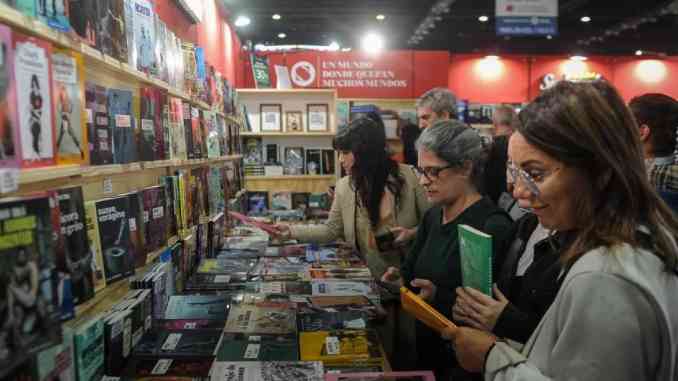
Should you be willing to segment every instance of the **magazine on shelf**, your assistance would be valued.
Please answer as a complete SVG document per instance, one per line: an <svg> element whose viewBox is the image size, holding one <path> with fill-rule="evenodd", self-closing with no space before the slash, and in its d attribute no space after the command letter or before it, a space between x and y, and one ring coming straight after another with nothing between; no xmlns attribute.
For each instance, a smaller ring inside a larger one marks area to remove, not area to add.
<svg viewBox="0 0 678 381"><path fill-rule="evenodd" d="M318 362L299 361L291 362L270 361L262 362L258 361L240 362L215 361L210 371L211 381L229 380L250 381L324 381L323 362Z"/></svg>
<svg viewBox="0 0 678 381"><path fill-rule="evenodd" d="M84 87L84 73L83 60L81 54L65 49L54 49L52 54L53 84L53 94L55 102L56 145L58 154L57 159L59 164L81 164L88 163L89 154L86 123L88 114L83 112L85 104Z"/></svg>
<svg viewBox="0 0 678 381"><path fill-rule="evenodd" d="M216 356L217 361L299 361L298 344L298 340L296 334L288 335L252 335L233 333L225 333L222 341Z"/></svg>
<svg viewBox="0 0 678 381"><path fill-rule="evenodd" d="M110 129L113 133L113 156L115 164L121 164L130 163L138 161L138 151L136 141L136 120L135 120L132 106L133 96L131 91L116 89L108 89L108 101L110 124Z"/></svg>
<svg viewBox="0 0 678 381"><path fill-rule="evenodd" d="M104 265L104 270L107 283L119 280L134 274L134 254L130 239L129 214L129 198L126 196L120 196L96 201L96 209L101 249Z"/></svg>

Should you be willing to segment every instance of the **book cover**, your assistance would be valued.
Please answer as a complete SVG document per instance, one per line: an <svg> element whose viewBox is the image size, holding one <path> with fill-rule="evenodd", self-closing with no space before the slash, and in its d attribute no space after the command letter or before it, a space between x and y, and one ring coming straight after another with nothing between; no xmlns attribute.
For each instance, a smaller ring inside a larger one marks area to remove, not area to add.
<svg viewBox="0 0 678 381"><path fill-rule="evenodd" d="M275 192L272 194L271 207L272 210L288 210L292 209L292 192Z"/></svg>
<svg viewBox="0 0 678 381"><path fill-rule="evenodd" d="M80 381L92 381L99 380L103 377L104 373L105 350L104 349L104 326L101 319L96 317L89 320L85 323L75 328L74 335L74 354L77 378Z"/></svg>
<svg viewBox="0 0 678 381"><path fill-rule="evenodd" d="M77 35L83 39L85 43L91 46L96 45L96 20L97 12L96 8L97 4L97 0L68 0L68 7L69 11L68 13L70 25Z"/></svg>
<svg viewBox="0 0 678 381"><path fill-rule="evenodd" d="M262 142L261 138L255 137L246 137L244 139L243 150L244 148L243 157L243 163L246 165L263 165L263 155Z"/></svg>
<svg viewBox="0 0 678 381"><path fill-rule="evenodd" d="M219 320L225 322L228 316L230 299L222 295L172 295L169 300L164 318L169 320L201 319L206 320Z"/></svg>
<svg viewBox="0 0 678 381"><path fill-rule="evenodd" d="M197 70L195 56L195 48L192 42L185 41L181 41L181 45L183 60L184 71L183 73L184 83L183 87L185 92L189 94L192 97L197 97L198 93L197 88Z"/></svg>
<svg viewBox="0 0 678 381"><path fill-rule="evenodd" d="M482 292L492 297L492 236L467 225L458 225L458 234L460 246L460 257L462 276L462 282L464 287L470 287Z"/></svg>
<svg viewBox="0 0 678 381"><path fill-rule="evenodd" d="M138 153L136 141L136 128L132 105L133 96L132 91L116 89L108 89L108 101L110 125L110 129L113 133L113 155L114 163L119 164L131 163L138 161Z"/></svg>
<svg viewBox="0 0 678 381"><path fill-rule="evenodd" d="M271 381L324 381L323 362L296 361L292 362L276 361L258 361L242 362L214 361L210 372L211 376L211 380L223 380L256 381L260 380Z"/></svg>
<svg viewBox="0 0 678 381"><path fill-rule="evenodd" d="M149 74L154 73L156 69L155 54L155 35L154 14L152 3L148 0L134 0L134 17L133 21L134 35L134 47L136 51L135 57L137 70Z"/></svg>
<svg viewBox="0 0 678 381"><path fill-rule="evenodd" d="M201 122L200 112L199 108L195 107L190 107L190 111L191 143L193 151L193 155L192 158L196 159L203 158L205 152L204 147L204 142L202 129ZM190 153L188 158L191 158Z"/></svg>
<svg viewBox="0 0 678 381"><path fill-rule="evenodd" d="M14 60L12 44L12 33L10 28L0 24L0 47L3 54L0 57L0 135L2 138L0 146L0 168L20 167L18 147L20 143L18 135L19 115L16 109L16 83L14 79Z"/></svg>
<svg viewBox="0 0 678 381"><path fill-rule="evenodd" d="M160 160L166 160L171 159L171 138L170 107L169 102L170 98L167 93L161 92L160 97L161 121L160 125L155 125L160 129L156 129L156 134L157 154ZM162 142L161 143L158 137L161 137Z"/></svg>
<svg viewBox="0 0 678 381"><path fill-rule="evenodd" d="M308 270L309 275L311 279L342 280L363 280L368 281L373 279L373 278L368 268L349 268L321 269L313 268Z"/></svg>
<svg viewBox="0 0 678 381"><path fill-rule="evenodd" d="M298 341L296 335L252 335L225 333L220 346L217 351L216 358L217 361L299 361L298 346Z"/></svg>
<svg viewBox="0 0 678 381"><path fill-rule="evenodd" d="M247 193L248 205L248 213L253 214L262 214L266 212L269 208L268 201L268 192L252 191Z"/></svg>
<svg viewBox="0 0 678 381"><path fill-rule="evenodd" d="M96 201L89 201L85 203L86 226L87 231L89 254L93 259L90 263L92 264L92 270L94 281L94 290L97 292L106 286L106 278L104 272L104 263L99 232L96 210Z"/></svg>
<svg viewBox="0 0 678 381"><path fill-rule="evenodd" d="M107 284L122 279L134 274L134 265L133 248L130 240L129 217L129 198L125 196L100 200L96 201L96 209L102 256L104 261L104 271Z"/></svg>
<svg viewBox="0 0 678 381"><path fill-rule="evenodd" d="M169 113L171 144L171 152L170 157L173 159L183 160L187 159L187 145L184 124L184 114L183 112L184 108L181 99L174 97L169 97Z"/></svg>
<svg viewBox="0 0 678 381"><path fill-rule="evenodd" d="M183 128L185 145L186 145L186 155L187 159L195 159L195 155L194 140L192 122L192 109L190 103L186 101L182 101Z"/></svg>
<svg viewBox="0 0 678 381"><path fill-rule="evenodd" d="M129 368L129 372L123 380L133 379L140 381L160 381L164 380L171 381L206 381L210 378L209 374L213 361L211 358L195 359L162 359L141 359L135 360L133 365Z"/></svg>
<svg viewBox="0 0 678 381"><path fill-rule="evenodd" d="M409 372L360 372L352 373L354 372L340 373L328 373L326 376L325 381L382 381L386 380L421 381L435 381L435 377L432 371L413 371Z"/></svg>
<svg viewBox="0 0 678 381"><path fill-rule="evenodd" d="M300 347L300 358L304 361L322 361L326 364L342 364L355 362L355 361L373 364L379 364L383 363L382 353L377 336L376 331L368 329L369 330L348 330L326 331L302 332L299 335Z"/></svg>
<svg viewBox="0 0 678 381"><path fill-rule="evenodd" d="M225 208L225 198L223 186L224 182L222 176L222 172L220 168L214 167L209 167L210 174L208 178L209 210L209 214L213 216L224 212Z"/></svg>
<svg viewBox="0 0 678 381"><path fill-rule="evenodd" d="M127 45L127 57L126 57L120 61L126 64L131 68L137 70L137 55L138 51L136 46L134 21L135 13L135 0L123 0L124 14L124 20L126 47Z"/></svg>
<svg viewBox="0 0 678 381"><path fill-rule="evenodd" d="M145 246L149 252L161 248L167 240L166 232L167 212L167 208L165 194L165 189L162 185L143 189L144 220L145 222Z"/></svg>
<svg viewBox="0 0 678 381"><path fill-rule="evenodd" d="M18 122L19 131L15 131L19 137L20 143L17 147L24 167L33 167L54 165L56 153L54 134L54 110L51 96L52 92L52 74L51 55L52 47L48 42L13 31L14 69L14 78L16 86L16 108L18 115Z"/></svg>
<svg viewBox="0 0 678 381"><path fill-rule="evenodd" d="M298 314L298 327L299 331L307 332L320 331L327 331L347 329L365 329L369 320L369 316L366 312L358 310L347 310L345 311L338 311L316 312Z"/></svg>
<svg viewBox="0 0 678 381"><path fill-rule="evenodd" d="M135 268L139 268L146 265L147 258L147 254L154 250L147 246L146 239L146 232L144 206L144 201L142 192L132 192L125 195L129 200L129 210L128 214L131 246L133 247L134 263Z"/></svg>
<svg viewBox="0 0 678 381"><path fill-rule="evenodd" d="M57 159L59 164L79 164L88 163L89 152L87 138L86 118L87 113L83 112L85 99L84 94L84 69L82 55L71 50L61 49L54 49L52 56L53 84L55 102L56 124L57 137L56 141L57 149Z"/></svg>
<svg viewBox="0 0 678 381"><path fill-rule="evenodd" d="M161 358L214 358L222 340L222 333L215 330L170 330L156 329L148 332L134 349L133 354L135 358L146 358L150 357Z"/></svg>
<svg viewBox="0 0 678 381"><path fill-rule="evenodd" d="M311 283L307 282L293 281L279 281L277 282L259 282L259 293L266 294L275 294L298 295L312 295L312 288Z"/></svg>
<svg viewBox="0 0 678 381"><path fill-rule="evenodd" d="M285 147L284 154L283 166L283 170L285 175L303 175L305 166L304 147Z"/></svg>
<svg viewBox="0 0 678 381"><path fill-rule="evenodd" d="M335 151L331 149L324 149L321 151L322 157L322 161L321 159L322 167L320 173L322 175L335 175Z"/></svg>
<svg viewBox="0 0 678 381"><path fill-rule="evenodd" d="M101 52L122 62L126 62L128 58L128 51L125 18L125 7L124 0L99 0L97 6L97 12L98 16L96 21L97 31L96 35L97 39L97 47Z"/></svg>
<svg viewBox="0 0 678 381"><path fill-rule="evenodd" d="M68 0L55 0L50 2L44 1L37 1L37 7L36 12L39 20L51 27L58 30L66 32L71 29L68 14Z"/></svg>
<svg viewBox="0 0 678 381"><path fill-rule="evenodd" d="M223 246L225 231L225 216L223 212L216 215L212 218L208 224L208 258L213 258L217 256L219 251Z"/></svg>
<svg viewBox="0 0 678 381"><path fill-rule="evenodd" d="M165 82L169 82L168 64L167 60L168 60L169 47L167 44L167 37L168 29L166 25L157 14L154 14L155 40L155 47L156 77Z"/></svg>
<svg viewBox="0 0 678 381"><path fill-rule="evenodd" d="M348 281L311 281L313 295L363 295L368 296L375 295L376 291L366 282Z"/></svg>
<svg viewBox="0 0 678 381"><path fill-rule="evenodd" d="M309 206L309 198L310 194L305 192L293 192L291 198L292 196L292 209L299 210L306 210Z"/></svg>
<svg viewBox="0 0 678 381"><path fill-rule="evenodd" d="M113 135L109 123L108 90L102 86L91 84L86 84L86 94L88 113L87 111L88 125L88 139L90 151L90 163L93 165L104 165L113 164Z"/></svg>
<svg viewBox="0 0 678 381"><path fill-rule="evenodd" d="M296 332L296 315L293 309L282 307L265 307L250 305L238 305L232 307L225 327L224 332L236 333L259 334L292 334Z"/></svg>
<svg viewBox="0 0 678 381"><path fill-rule="evenodd" d="M122 311L115 311L111 313L103 319L104 329L104 346L105 352L104 367L106 376L119 376L125 364L126 359L130 356L132 345L132 332L133 310L124 310Z"/></svg>
<svg viewBox="0 0 678 381"><path fill-rule="evenodd" d="M199 216L207 217L209 213L209 197L208 180L207 180L209 171L207 167L198 167L191 170L191 175L195 178L197 187L197 192L198 198L197 203L199 210ZM200 223L199 218L197 219L196 224Z"/></svg>
<svg viewBox="0 0 678 381"><path fill-rule="evenodd" d="M145 161L161 160L164 146L162 127L162 116L160 100L160 90L153 87L145 87L141 89L141 111L139 137L139 160Z"/></svg>
<svg viewBox="0 0 678 381"><path fill-rule="evenodd" d="M19 198L8 198L0 201L0 240L4 243L0 249L0 270L5 297L0 300L0 310L5 311L3 323L0 328L0 378L34 354L48 347L59 343L61 336L60 321L61 311L59 307L58 291L54 281L56 277L54 256L59 240L55 240L54 232L59 232L59 211L53 194L41 193L31 197Z"/></svg>
<svg viewBox="0 0 678 381"><path fill-rule="evenodd" d="M214 112L204 111L204 117L206 121L207 127L207 139L206 143L207 147L207 158L218 158L221 154L221 146L220 139L220 135L219 131L217 118Z"/></svg>
<svg viewBox="0 0 678 381"><path fill-rule="evenodd" d="M61 233L64 239L63 250L57 253L56 260L57 269L70 279L72 287L73 302L78 305L94 297L95 283L93 268L93 254L90 250L87 233L86 218L81 187L58 189L57 196L59 205L61 226Z"/></svg>
<svg viewBox="0 0 678 381"><path fill-rule="evenodd" d="M63 326L63 338L62 343L42 351L36 355L35 366L38 381L50 381L54 380L65 381L76 381L74 352L73 341L73 330L67 326Z"/></svg>
<svg viewBox="0 0 678 381"><path fill-rule="evenodd" d="M306 174L311 175L317 175L321 174L322 165L321 160L322 154L320 149L306 149L306 158L305 162L306 166Z"/></svg>

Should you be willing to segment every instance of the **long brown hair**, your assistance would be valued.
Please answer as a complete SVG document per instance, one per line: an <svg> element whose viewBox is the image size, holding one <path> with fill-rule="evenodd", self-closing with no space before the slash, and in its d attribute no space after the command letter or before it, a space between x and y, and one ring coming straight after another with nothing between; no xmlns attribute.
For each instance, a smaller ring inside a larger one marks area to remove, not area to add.
<svg viewBox="0 0 678 381"><path fill-rule="evenodd" d="M520 113L518 131L531 144L566 165L579 169L588 181L582 185L576 204L579 223L573 243L562 257L566 265L570 265L586 252L601 246L609 247L624 243L639 247L637 228L644 224L650 231L653 252L663 260L668 270L678 274L678 254L673 240L678 234L678 220L650 183L645 168L637 124L617 91L608 82L572 83L563 81L539 96Z"/></svg>

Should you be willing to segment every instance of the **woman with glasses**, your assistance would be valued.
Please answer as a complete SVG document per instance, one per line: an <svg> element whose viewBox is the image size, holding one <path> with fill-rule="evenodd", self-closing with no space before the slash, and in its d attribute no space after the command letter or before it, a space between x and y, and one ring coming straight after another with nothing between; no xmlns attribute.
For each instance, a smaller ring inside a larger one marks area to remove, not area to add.
<svg viewBox="0 0 678 381"><path fill-rule="evenodd" d="M675 237L678 233L678 221L647 179L636 122L615 89L605 82L571 83L563 81L541 95L519 114L522 124L512 137L509 146L509 156L517 179L513 193L522 207L531 209L545 227L572 234L572 243L559 255L564 267L562 284L553 303L524 347L518 351L494 335L471 328L448 329L444 334L451 339L460 363L468 370L483 371L486 380L678 380L678 250Z"/></svg>
<svg viewBox="0 0 678 381"><path fill-rule="evenodd" d="M416 239L399 273L396 268L390 268L381 279L386 282L398 281L417 292L441 313L451 318L452 309L456 296L455 289L462 285L457 226L463 223L491 235L493 243L493 261L496 269L500 268L504 246L512 225L511 218L488 199L481 196L478 191L478 183L482 177L485 155L480 136L476 131L455 120L438 122L423 131L417 142L420 182L425 188L428 199L434 206L428 211L419 227ZM433 369L438 380L447 380L452 374L456 381L468 377L451 359L452 355L436 332L417 322L416 331L418 369Z"/></svg>

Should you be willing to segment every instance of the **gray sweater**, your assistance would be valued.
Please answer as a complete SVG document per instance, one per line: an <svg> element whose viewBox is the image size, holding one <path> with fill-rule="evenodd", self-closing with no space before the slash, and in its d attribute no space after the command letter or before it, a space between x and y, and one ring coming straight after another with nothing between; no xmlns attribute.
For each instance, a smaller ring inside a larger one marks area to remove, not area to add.
<svg viewBox="0 0 678 381"><path fill-rule="evenodd" d="M508 380L522 381L545 380L603 380L626 381L657 380L665 381L678 380L678 275L667 273L659 257L646 251L625 245L613 248L599 248L588 253L578 260L567 275L555 300L520 353L506 343L497 343L488 356L485 372L485 380L501 381Z"/></svg>

